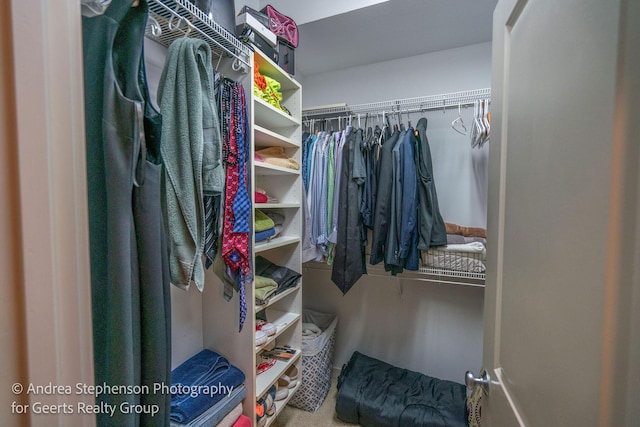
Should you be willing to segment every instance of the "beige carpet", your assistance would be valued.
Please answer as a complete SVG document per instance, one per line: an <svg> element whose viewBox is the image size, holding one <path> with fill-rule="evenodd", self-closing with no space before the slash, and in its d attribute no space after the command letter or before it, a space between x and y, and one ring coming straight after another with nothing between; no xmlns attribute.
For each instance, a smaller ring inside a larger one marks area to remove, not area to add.
<svg viewBox="0 0 640 427"><path fill-rule="evenodd" d="M286 406L279 415L272 425L275 427L321 427L344 426L355 426L356 424L345 423L337 418L335 414L335 407L337 391L336 384L338 371L334 371L336 372L332 378L332 385L327 397L320 408L315 412L307 412L290 406Z"/></svg>

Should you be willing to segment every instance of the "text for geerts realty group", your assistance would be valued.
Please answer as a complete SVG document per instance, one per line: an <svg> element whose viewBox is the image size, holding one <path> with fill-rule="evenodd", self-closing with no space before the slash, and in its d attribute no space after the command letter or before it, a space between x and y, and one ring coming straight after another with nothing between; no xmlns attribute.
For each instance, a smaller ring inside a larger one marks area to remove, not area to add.
<svg viewBox="0 0 640 427"><path fill-rule="evenodd" d="M12 414L32 414L39 415L64 414L68 415L77 414L105 415L112 417L118 414L146 414L150 416L154 416L161 412L162 406L157 403L143 403L146 397L162 395L187 396L194 398L201 396L214 396L218 395L229 396L234 387L220 384L207 386L157 383L149 385L112 385L104 383L97 385L78 383L71 385L41 384L27 383L29 384L15 383L11 387L12 393L17 396L22 395L29 395L28 403L16 400L11 403L10 410ZM50 403L51 399L44 399L50 396L69 396L68 403L61 399L56 399L56 403ZM80 400L82 396L91 396L95 399ZM38 400L39 395L43 400Z"/></svg>

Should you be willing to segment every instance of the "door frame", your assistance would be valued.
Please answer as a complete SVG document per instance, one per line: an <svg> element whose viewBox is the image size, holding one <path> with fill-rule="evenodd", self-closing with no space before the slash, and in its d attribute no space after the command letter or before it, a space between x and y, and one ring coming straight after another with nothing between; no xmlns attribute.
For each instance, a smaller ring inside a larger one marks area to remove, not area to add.
<svg viewBox="0 0 640 427"><path fill-rule="evenodd" d="M2 84L6 94L0 102L6 114L3 120L7 127L2 132L3 145L8 148L0 154L3 164L12 163L2 190L11 194L13 216L2 217L3 226L13 229L13 259L8 267L16 282L4 284L13 288L4 293L15 308L7 315L21 340L11 338L1 369L19 367L18 382L26 389L28 384L72 387L72 395L50 394L27 395L25 391L16 395L2 389L2 425L44 425L95 426L94 415L33 415L34 402L54 405L67 404L77 407L77 402L94 403L93 395L75 395L75 384L94 384L91 308L91 296L85 148L82 40L80 4L77 0L31 1L12 0L2 4ZM23 415L13 415L7 410L15 399L32 407Z"/></svg>
<svg viewBox="0 0 640 427"><path fill-rule="evenodd" d="M640 425L640 413L636 398L640 395L640 171L640 120L640 57L637 53L640 46L640 4L632 0L621 0L619 24L614 126L611 130L612 159L610 164L611 182L609 192L607 232L609 237L607 241L606 278L603 284L604 308L604 324L602 336L593 338L601 341L601 371L594 373L584 372L594 377L593 384L599 391L598 413L600 418L593 423L604 426ZM484 340L483 365L492 377L493 392L500 396L496 400L507 401L510 408L497 408L501 412L510 411L518 417L517 403L509 392L509 385L495 378L494 368L500 369L500 337L505 208L506 147L497 135L492 141L489 180L489 202L488 231L492 245L488 247L484 313ZM509 41L508 28L527 4L528 0L500 0L494 12L492 78L492 109L496 134L504 134L508 126L501 113L509 109L506 96L509 79L507 67ZM516 421L523 426L525 421L520 418Z"/></svg>

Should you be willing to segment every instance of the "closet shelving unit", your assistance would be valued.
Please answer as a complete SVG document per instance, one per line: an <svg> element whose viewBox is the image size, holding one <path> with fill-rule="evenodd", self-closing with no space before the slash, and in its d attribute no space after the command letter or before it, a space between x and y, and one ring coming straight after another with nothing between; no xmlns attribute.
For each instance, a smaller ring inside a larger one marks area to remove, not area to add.
<svg viewBox="0 0 640 427"><path fill-rule="evenodd" d="M289 156L301 163L301 86L273 62L237 39L187 0L148 0L150 12L145 34L148 38L168 47L175 39L186 36L200 38L207 41L213 52L214 69L244 84L248 104L250 123L251 159L256 149L281 145ZM243 330L238 333L239 303L236 293L230 302L223 301L222 282L210 269L205 274L205 287L202 296L202 345L219 353L244 372L247 395L243 403L243 413L255 422L256 417L255 404L290 366L297 365L300 373L302 334L301 319L302 307L302 279L296 286L270 298L266 304L256 305L254 286L246 286L247 315ZM253 209L272 210L285 215L282 234L266 242L252 242L252 265L255 265L255 256L260 255L277 264L302 273L301 254L302 213L301 209L302 183L301 172L251 160L249 172L252 196L257 185L278 201L261 204L252 203ZM281 85L283 96L282 104L290 111L290 116L254 96L252 72L254 64L258 64L261 73L277 80ZM297 349L294 357L285 362L279 361L264 373L257 375L256 366L261 360L261 353L277 345ZM263 345L255 346L255 320L257 314L264 314L269 322L276 326L277 332ZM276 414L267 420L267 425L272 423L298 387L290 390L287 399L276 402Z"/></svg>
<svg viewBox="0 0 640 427"><path fill-rule="evenodd" d="M305 123L316 121L342 119L352 120L357 119L364 120L367 115L398 116L405 114L473 105L476 101L490 99L491 95L491 88L478 89L417 97L350 105L345 103L322 106L304 108L302 112ZM409 279L430 282L477 287L484 287L485 279L485 273L466 271L460 271L422 266L418 271L405 271L396 277L397 280ZM368 276L385 277L394 277L384 271L383 267L367 265ZM305 263L305 271L316 269L326 270L332 268L325 264L314 262Z"/></svg>
<svg viewBox="0 0 640 427"><path fill-rule="evenodd" d="M276 200L265 203L254 203L254 209L278 212L285 217L282 233L266 242L255 243L254 252L276 264L285 266L297 272L302 273L302 212L301 208L302 192L302 180L301 171L262 162L253 161L252 173L253 190L259 187ZM258 68L260 73L273 79L280 83L283 97L281 103L291 114L285 112L271 105L255 95L252 81L251 91L252 145L252 156L255 151L269 147L282 147L287 156L294 159L301 165L302 152L301 143L302 132L301 85L257 49L254 53L254 66ZM267 371L257 376L256 381L255 398L261 398L291 365L297 365L300 373L302 334L301 318L302 308L302 286L300 282L296 287L274 296L265 305L256 305L254 309L255 313L265 313L268 321L276 326L277 332L264 345L255 347L256 360L260 362L260 355L264 350L278 346L288 346L296 350L294 357L286 362L280 361ZM284 400L276 402L276 414L267 420L267 426L272 423L297 389L299 382L295 389L289 391L288 397Z"/></svg>

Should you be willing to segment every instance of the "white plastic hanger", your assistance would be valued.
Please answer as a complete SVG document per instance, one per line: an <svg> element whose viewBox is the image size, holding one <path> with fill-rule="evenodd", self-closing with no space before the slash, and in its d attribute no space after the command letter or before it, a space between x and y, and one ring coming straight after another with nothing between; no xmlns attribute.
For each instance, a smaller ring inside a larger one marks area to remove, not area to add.
<svg viewBox="0 0 640 427"><path fill-rule="evenodd" d="M458 117L452 121L451 125L454 130L459 133L463 135L467 135L467 128L464 123L461 114L461 106L462 105L458 104ZM460 126L463 129L459 129Z"/></svg>

